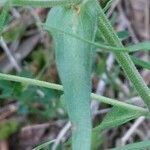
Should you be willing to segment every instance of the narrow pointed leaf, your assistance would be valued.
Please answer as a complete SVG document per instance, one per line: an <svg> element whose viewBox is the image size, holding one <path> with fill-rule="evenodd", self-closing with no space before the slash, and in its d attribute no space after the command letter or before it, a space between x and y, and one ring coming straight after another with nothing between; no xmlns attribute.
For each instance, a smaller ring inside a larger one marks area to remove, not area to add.
<svg viewBox="0 0 150 150"><path fill-rule="evenodd" d="M49 141L42 144L32 149L33 150L42 150L42 149L47 147L53 143L54 142L56 141L54 140L50 141Z"/></svg>
<svg viewBox="0 0 150 150"><path fill-rule="evenodd" d="M109 111L100 125L93 129L92 136L92 146L93 150L94 150L98 147L95 147L95 145L98 146L98 141L101 141L102 139L102 135L101 135L103 130L110 129L121 125L133 119L140 117L142 115L144 115L144 113L142 113L139 111L134 111L134 110L121 107L114 106L110 112Z"/></svg>
<svg viewBox="0 0 150 150"><path fill-rule="evenodd" d="M139 117L143 115L145 115L145 114L139 111L133 111L135 110L125 108L119 107L114 106L110 112L108 112L108 113L105 117L101 124L94 129L95 130L100 131L104 131L102 130L113 128L123 124L131 120Z"/></svg>
<svg viewBox="0 0 150 150"><path fill-rule="evenodd" d="M131 120L139 117L143 115L145 115L145 114L139 111L134 111L134 110L121 107L114 106L110 112L109 111L107 115L106 115L104 119L100 125L93 129L92 136L92 148L95 150L97 147L94 146L97 145L98 141L101 141L102 137L101 132L104 130L116 127L121 125Z"/></svg>
<svg viewBox="0 0 150 150"><path fill-rule="evenodd" d="M131 144L129 144L123 147L115 148L109 150L144 150L148 149L146 150L150 149L150 140L146 140L146 141L139 142Z"/></svg>
<svg viewBox="0 0 150 150"><path fill-rule="evenodd" d="M142 42L132 45L133 46L128 46L129 52L135 52L140 50L141 51L149 51L150 49L150 42L148 41L144 42Z"/></svg>
<svg viewBox="0 0 150 150"><path fill-rule="evenodd" d="M132 56L131 57L131 58L135 64L144 68L150 70L150 62L147 62L136 57Z"/></svg>
<svg viewBox="0 0 150 150"><path fill-rule="evenodd" d="M109 0L103 10L104 10L105 13L109 8L110 8L113 1L114 0Z"/></svg>

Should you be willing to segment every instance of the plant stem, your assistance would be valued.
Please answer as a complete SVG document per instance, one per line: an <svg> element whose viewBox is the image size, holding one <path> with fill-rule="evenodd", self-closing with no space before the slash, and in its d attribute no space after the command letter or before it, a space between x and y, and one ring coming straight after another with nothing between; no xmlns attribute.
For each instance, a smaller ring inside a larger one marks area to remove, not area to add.
<svg viewBox="0 0 150 150"><path fill-rule="evenodd" d="M59 5L72 5L78 2L73 2L69 0L11 0L10 3L11 6L24 6L37 7L42 8L40 7L47 8ZM1 5L5 4L5 1L1 1L0 4L3 4Z"/></svg>
<svg viewBox="0 0 150 150"><path fill-rule="evenodd" d="M46 81L41 81L34 79L27 78L23 77L15 76L16 75L11 75L0 73L0 80L4 80L18 82L25 84L39 86L39 87L43 87L52 89L56 90L63 91L63 86L61 85L56 84L52 83L44 82ZM95 99L101 102L115 106L122 107L128 109L137 110L142 112L144 116L148 114L148 111L146 109L136 106L122 102L119 101L114 99L109 98L92 93L91 96L92 99Z"/></svg>
<svg viewBox="0 0 150 150"><path fill-rule="evenodd" d="M53 29L54 30L58 31L63 34L69 35L69 36L80 40L86 43L88 43L92 45L94 45L92 46L98 48L102 49L97 51L98 52L105 52L101 50L104 50L107 52L114 52L118 53L123 52L121 53L129 52L127 53L135 52L140 50L145 51L143 50L148 51L150 50L150 42L143 42L136 44L126 47L119 47L107 45L99 42L98 44L96 41L96 43L86 39L74 34L67 32L63 30L59 29L58 28L43 24L44 23L38 23L39 25L44 26L45 30Z"/></svg>
<svg viewBox="0 0 150 150"><path fill-rule="evenodd" d="M69 36L74 38L77 39L78 39L86 43L88 43L94 46L95 47L109 51L118 52L124 52L122 53L126 52L130 52L128 48L123 48L121 47L117 48L119 47L115 47L103 44L104 43L96 43L89 40L83 38L79 36L65 31L57 28L55 27L53 27L49 25L44 25L44 26L45 30L53 29L54 30L58 31L63 34L69 35ZM40 25L43 25L43 24L40 23Z"/></svg>
<svg viewBox="0 0 150 150"><path fill-rule="evenodd" d="M150 110L150 90L145 83L137 70L129 55L126 53L118 53L114 52L115 55L117 60L122 67L124 71L141 97ZM124 47L119 39L110 23L103 11L100 5L99 10L99 23L98 21L99 28L101 33L104 38L105 41L111 46L119 47L124 48Z"/></svg>
<svg viewBox="0 0 150 150"><path fill-rule="evenodd" d="M51 83L49 83L47 82L34 79L23 77L12 75L0 73L0 80L4 80L18 82L29 85L34 85L36 86L48 88L56 90L63 91L63 86Z"/></svg>

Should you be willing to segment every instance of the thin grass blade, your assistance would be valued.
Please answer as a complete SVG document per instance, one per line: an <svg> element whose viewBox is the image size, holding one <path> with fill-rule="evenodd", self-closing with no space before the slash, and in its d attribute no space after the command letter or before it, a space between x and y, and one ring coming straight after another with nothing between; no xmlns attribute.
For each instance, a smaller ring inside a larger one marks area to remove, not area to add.
<svg viewBox="0 0 150 150"><path fill-rule="evenodd" d="M139 142L131 144L129 144L123 147L115 148L109 150L146 150L147 149L148 150L150 147L150 140L146 140L146 141Z"/></svg>
<svg viewBox="0 0 150 150"><path fill-rule="evenodd" d="M150 70L150 62L147 62L138 58L134 56L131 56L131 58L135 64L139 66L145 68L143 69L147 69Z"/></svg>

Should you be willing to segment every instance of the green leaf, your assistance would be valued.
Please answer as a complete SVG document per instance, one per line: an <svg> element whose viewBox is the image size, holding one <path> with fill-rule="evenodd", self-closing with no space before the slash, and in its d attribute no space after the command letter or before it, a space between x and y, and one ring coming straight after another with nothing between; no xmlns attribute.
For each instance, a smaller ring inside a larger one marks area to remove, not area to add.
<svg viewBox="0 0 150 150"><path fill-rule="evenodd" d="M6 0L4 3L3 9L0 15L0 36L1 34L3 29L5 25L5 24L8 14L9 9L8 0Z"/></svg>
<svg viewBox="0 0 150 150"><path fill-rule="evenodd" d="M102 140L102 131L104 130L113 128L121 125L131 120L139 117L143 115L144 114L138 111L135 111L131 109L128 109L121 107L114 106L110 112L108 112L101 124L93 129L92 136L92 146L94 150L99 146L97 142ZM96 144L96 148L95 146Z"/></svg>
<svg viewBox="0 0 150 150"><path fill-rule="evenodd" d="M116 127L125 123L131 120L139 117L143 115L145 115L139 111L135 111L131 109L128 109L121 107L114 106L110 112L108 112L101 124L95 128L94 127L94 131L99 132L103 131L104 130Z"/></svg>
<svg viewBox="0 0 150 150"><path fill-rule="evenodd" d="M110 8L113 1L114 0L108 0L108 1L105 7L103 9L105 13L109 8Z"/></svg>
<svg viewBox="0 0 150 150"><path fill-rule="evenodd" d="M117 34L119 38L119 39L124 40L128 38L129 36L129 32L125 31L121 31L117 32Z"/></svg>
<svg viewBox="0 0 150 150"><path fill-rule="evenodd" d="M53 8L50 12L46 23L47 29L52 35L54 40L56 61L58 70L62 83L64 87L64 93L67 110L68 114L73 126L72 147L73 150L90 150L91 144L91 134L92 126L90 110L90 96L91 88L90 77L92 57L92 46L88 43L81 41L80 39L74 38L59 31L69 32L67 33L78 35L89 40L90 41L94 41L97 22L96 19L97 13L94 11L97 6L97 1L93 0L86 3L80 6L80 8L74 9L58 7L57 8ZM57 31L50 27L56 27Z"/></svg>
<svg viewBox="0 0 150 150"><path fill-rule="evenodd" d="M150 42L148 41L144 42L143 42L135 44L131 46L126 47L129 49L129 52L135 52L140 50L141 51L149 51L150 49Z"/></svg>
<svg viewBox="0 0 150 150"><path fill-rule="evenodd" d="M144 68L150 70L150 62L147 62L142 60L138 58L137 57L131 56L131 58L135 64Z"/></svg>
<svg viewBox="0 0 150 150"><path fill-rule="evenodd" d="M92 150L98 150L98 149L100 146L104 141L102 140L104 140L102 136L102 133L97 131L98 130L93 130L92 135Z"/></svg>
<svg viewBox="0 0 150 150"><path fill-rule="evenodd" d="M131 144L129 144L125 146L117 148L109 149L112 150L145 150L150 148L150 140L146 140L146 141L139 142Z"/></svg>
<svg viewBox="0 0 150 150"><path fill-rule="evenodd" d="M47 148L48 146L54 142L56 141L54 140L50 141L44 143L40 145L35 148L31 149L34 150L42 150L43 148Z"/></svg>

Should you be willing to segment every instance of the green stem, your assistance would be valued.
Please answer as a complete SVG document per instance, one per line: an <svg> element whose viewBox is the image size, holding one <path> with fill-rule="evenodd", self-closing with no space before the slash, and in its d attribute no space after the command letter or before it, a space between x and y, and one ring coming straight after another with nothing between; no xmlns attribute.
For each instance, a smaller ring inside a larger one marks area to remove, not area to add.
<svg viewBox="0 0 150 150"><path fill-rule="evenodd" d="M129 55L126 53L116 53L114 52L115 55L117 60L122 67L124 71L132 83L139 94L143 100L147 105L150 110L150 90L145 83L137 70ZM124 46L122 44L108 20L101 7L99 7L99 21L98 23L100 31L103 36L105 41L110 45L112 46L124 48Z"/></svg>
<svg viewBox="0 0 150 150"><path fill-rule="evenodd" d="M78 39L86 43L88 43L94 46L95 47L109 51L118 52L124 52L122 53L126 52L130 52L128 48L121 48L123 47L120 48L107 45L100 43L101 44L93 42L89 40L83 38L79 36L65 31L57 28L55 27L53 27L49 25L44 25L45 30L53 29L54 30L58 31L63 34L69 35L69 36L74 38L77 39ZM43 25L41 22L40 25Z"/></svg>
<svg viewBox="0 0 150 150"><path fill-rule="evenodd" d="M74 38L77 39L78 39L86 43L90 43L88 44L93 45L93 47L99 48L101 49L96 51L99 52L111 52L122 53L129 52L127 53L135 52L140 50L145 51L149 51L150 49L150 42L143 42L136 44L126 47L121 47L111 46L98 42L100 43L96 43L86 39L79 36L65 31L57 28L55 27L49 26L51 25L46 25L42 23L38 23L39 25L44 26L45 30L46 30L52 29L58 31L63 34L69 35L69 36ZM103 51L104 50L106 51Z"/></svg>
<svg viewBox="0 0 150 150"><path fill-rule="evenodd" d="M11 6L27 6L36 7L43 8L41 7L46 8L47 8L59 5L72 5L76 3L69 0L40 0L42 1L38 0L11 0L10 3ZM6 2L2 0L0 3L1 5L2 3L2 5Z"/></svg>
<svg viewBox="0 0 150 150"><path fill-rule="evenodd" d="M32 85L36 85L36 86L48 88L56 90L63 91L63 86L61 85L56 84L52 83L44 82L46 81L41 81L34 79L27 78L23 77L15 76L16 75L11 75L0 73L0 80L4 80L18 82L25 84ZM125 108L129 109L136 110L143 112L143 116L145 113L145 116L148 112L147 110L141 107L136 106L122 102L119 101L114 99L109 98L92 93L91 96L92 99L95 99L101 102L112 105L112 106L116 106Z"/></svg>

